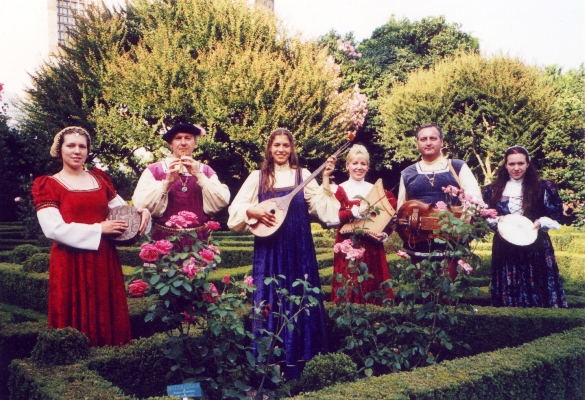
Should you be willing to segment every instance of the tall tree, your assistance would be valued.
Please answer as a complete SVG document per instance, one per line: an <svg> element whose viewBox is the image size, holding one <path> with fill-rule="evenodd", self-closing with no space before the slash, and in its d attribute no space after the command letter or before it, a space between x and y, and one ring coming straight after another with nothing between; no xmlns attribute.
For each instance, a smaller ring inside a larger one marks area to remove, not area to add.
<svg viewBox="0 0 585 400"><path fill-rule="evenodd" d="M547 130L559 115L554 103L558 90L538 68L527 66L519 60L503 56L488 58L472 54L465 54L439 63L432 70L419 70L409 75L406 83L394 86L391 93L381 98L380 112L384 125L381 129L390 162L418 159L414 139L414 131L420 124L433 122L441 125L445 133L449 151L455 157L466 160L474 172L486 183L490 182L506 148L512 145L523 145L538 159L543 155L543 142Z"/></svg>
<svg viewBox="0 0 585 400"><path fill-rule="evenodd" d="M394 85L405 82L408 78L408 74L419 69L429 69L444 58L460 53L479 53L478 39L462 31L459 24L447 22L444 16L423 18L419 21L392 18L385 24L374 31L371 37L358 44L352 34L342 36L333 30L320 39L320 44L329 49L330 53L340 65L343 78L343 87L348 89L357 85L361 91L368 96L368 113L364 125L360 130L357 138L366 144L370 150L373 165L377 171L370 171L371 178L385 177L388 182L398 181L398 177L395 171L387 171L391 166L385 157L386 149L381 145L379 134L381 123L379 112L379 95L387 93Z"/></svg>
<svg viewBox="0 0 585 400"><path fill-rule="evenodd" d="M235 185L259 164L267 134L278 125L290 128L298 141L301 155L310 165L319 162L363 117L363 111L352 106L359 95L352 90L340 90L339 72L321 49L314 44L289 37L272 14L261 8L254 10L243 0L137 0L128 4L126 10L108 11L103 5L90 9L73 30L71 38L56 61L43 67L36 75L29 102L23 105L30 132L36 129L55 132L54 126L75 124L86 127L96 139L93 154L103 164L111 166L125 165L137 175L150 159L141 157L145 150L157 157L167 149L157 134L176 122L191 122L203 125L210 134L200 142L199 156L217 170L228 184ZM41 122L48 119L52 122L44 129Z"/></svg>

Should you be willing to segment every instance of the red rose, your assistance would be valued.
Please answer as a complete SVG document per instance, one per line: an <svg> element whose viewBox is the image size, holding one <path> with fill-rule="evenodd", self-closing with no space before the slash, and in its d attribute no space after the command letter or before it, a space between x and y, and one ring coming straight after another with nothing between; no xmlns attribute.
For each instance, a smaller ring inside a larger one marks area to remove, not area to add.
<svg viewBox="0 0 585 400"><path fill-rule="evenodd" d="M129 286L129 293L134 297L142 297L144 294L145 290L148 286L148 283L145 282L141 279L137 279L132 282Z"/></svg>
<svg viewBox="0 0 585 400"><path fill-rule="evenodd" d="M141 250L139 256L141 259L147 262L153 262L157 260L159 256L159 250L155 245L147 243L145 243L141 245Z"/></svg>
<svg viewBox="0 0 585 400"><path fill-rule="evenodd" d="M215 221L209 221L205 223L205 224L207 228L213 231L219 230L221 226L220 223L219 223Z"/></svg>
<svg viewBox="0 0 585 400"><path fill-rule="evenodd" d="M223 277L223 283L225 284L229 284L230 282L230 276L227 276L227 275Z"/></svg>

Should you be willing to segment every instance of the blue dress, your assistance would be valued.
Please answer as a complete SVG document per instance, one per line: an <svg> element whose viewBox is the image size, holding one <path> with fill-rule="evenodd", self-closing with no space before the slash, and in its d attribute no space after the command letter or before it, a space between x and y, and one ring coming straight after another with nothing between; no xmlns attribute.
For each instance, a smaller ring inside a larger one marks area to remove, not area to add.
<svg viewBox="0 0 585 400"><path fill-rule="evenodd" d="M255 237L253 275L257 287L253 295L254 306L258 307L264 302L267 318L255 317L254 324L254 332L259 335L259 328L274 332L278 329L278 320L273 311L285 312L277 309L278 300L274 285L264 285L264 278L284 275L287 279L279 279L281 289L286 288L291 294L302 295L302 286L291 286L298 279L305 279L314 287L320 288L318 267L310 225L308 206L304 198L304 194L301 190L292 200L282 226L271 237ZM326 337L325 314L321 293L317 297L319 306L309 308L309 313L303 312L299 314L294 330L290 331L285 327L281 335L283 342L279 347L284 347L286 354L285 359L289 378L298 380L303 362L308 361L319 353L326 354ZM259 202L272 198L285 196L292 191L294 187L274 189L274 193L259 193ZM299 310L297 305L286 303L284 308L289 311L291 316ZM297 168L296 185L302 183L302 170ZM270 310L265 306L270 304Z"/></svg>
<svg viewBox="0 0 585 400"><path fill-rule="evenodd" d="M513 245L502 239L498 234L494 235L492 250L492 266L491 298L493 306L567 308L567 302L550 237L545 231L539 230L536 241L531 245L522 247ZM542 206L525 216L532 221L544 216L558 221L562 213L562 202L553 182L542 180ZM504 197L493 205L490 201L493 189L491 185L483 189L483 198L490 208L494 208L498 211L498 215L506 215L511 213L508 206L509 199Z"/></svg>

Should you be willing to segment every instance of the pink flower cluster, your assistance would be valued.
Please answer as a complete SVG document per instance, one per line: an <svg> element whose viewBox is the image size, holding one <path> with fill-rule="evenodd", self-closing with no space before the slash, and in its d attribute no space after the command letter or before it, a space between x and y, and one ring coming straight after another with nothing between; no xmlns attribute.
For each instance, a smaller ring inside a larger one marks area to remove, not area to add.
<svg viewBox="0 0 585 400"><path fill-rule="evenodd" d="M340 38L337 42L338 46L338 50L345 53L350 57L360 58L362 57L362 53L356 53L355 48L351 42L351 40L343 41Z"/></svg>
<svg viewBox="0 0 585 400"><path fill-rule="evenodd" d="M180 229L189 227L198 224L198 218L194 213L186 211L182 211L175 215L171 216L165 225L169 227L174 227Z"/></svg>
<svg viewBox="0 0 585 400"><path fill-rule="evenodd" d="M451 185L446 186L448 187L442 187L443 192L450 195L454 197L458 197L461 202L467 211L473 204L479 209L479 213L481 217L488 218L495 218L497 215L497 210L493 209L488 209L485 204L476 200L472 195L465 193L463 189L457 188ZM447 206L444 202L440 201L435 204L437 208L442 211L447 211Z"/></svg>
<svg viewBox="0 0 585 400"><path fill-rule="evenodd" d="M246 286L250 287L254 285L254 281L252 276L248 276L246 274L243 281L248 285Z"/></svg>
<svg viewBox="0 0 585 400"><path fill-rule="evenodd" d="M409 256L407 252L406 254L406 252L402 250L398 250L396 254L400 257L404 259L408 258Z"/></svg>
<svg viewBox="0 0 585 400"><path fill-rule="evenodd" d="M164 239L158 241L153 244L149 243L145 243L141 245L141 250L139 256L143 261L149 262L153 262L157 260L160 254L169 254L169 253L173 246L168 240Z"/></svg>
<svg viewBox="0 0 585 400"><path fill-rule="evenodd" d="M472 266L468 263L462 260L458 260L458 264L460 268L460 270L464 272L465 274L469 275L473 270Z"/></svg>
<svg viewBox="0 0 585 400"><path fill-rule="evenodd" d="M337 253L341 252L346 254L346 259L351 260L360 259L363 257L364 251L360 249L353 248L353 243L351 239L347 239L342 242L335 244L334 248L334 252Z"/></svg>
<svg viewBox="0 0 585 400"><path fill-rule="evenodd" d="M349 125L348 130L353 131L357 131L363 124L368 111L367 106L367 95L360 93L359 85L355 84L352 95L342 107L340 115L340 123Z"/></svg>
<svg viewBox="0 0 585 400"><path fill-rule="evenodd" d="M129 293L134 297L141 297L143 296L145 291L149 284L145 282L141 279L137 279L132 282L129 286Z"/></svg>

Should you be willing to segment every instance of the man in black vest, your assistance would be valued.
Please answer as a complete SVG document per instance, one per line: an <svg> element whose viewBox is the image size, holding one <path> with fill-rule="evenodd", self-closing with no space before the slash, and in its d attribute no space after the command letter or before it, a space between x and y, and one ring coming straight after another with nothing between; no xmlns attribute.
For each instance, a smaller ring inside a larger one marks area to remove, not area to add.
<svg viewBox="0 0 585 400"><path fill-rule="evenodd" d="M427 124L419 127L415 135L417 142L417 148L421 155L421 160L403 170L401 176L398 198L398 210L407 200L418 200L432 205L440 201L449 202L453 205L459 205L459 199L446 194L442 188L450 185L464 190L466 194L471 195L475 201L481 202L481 191L476 179L465 162L457 159L449 160L442 155L443 141L444 135L440 127L435 124ZM404 243L404 251L411 255L411 261L415 264L426 258L434 251L440 251L445 248L437 244L432 239L421 243L413 244ZM449 274L453 280L456 275L456 261L449 264ZM442 257L438 254L435 259Z"/></svg>

